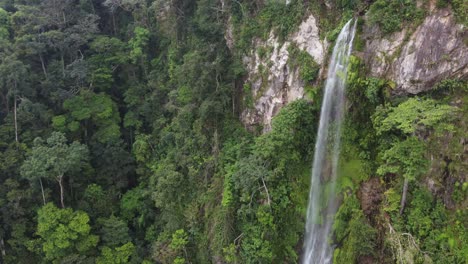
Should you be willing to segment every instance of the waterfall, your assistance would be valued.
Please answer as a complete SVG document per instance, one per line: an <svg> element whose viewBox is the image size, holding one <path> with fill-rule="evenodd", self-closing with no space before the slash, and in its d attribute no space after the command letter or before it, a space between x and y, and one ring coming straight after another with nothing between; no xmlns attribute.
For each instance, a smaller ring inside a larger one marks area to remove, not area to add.
<svg viewBox="0 0 468 264"><path fill-rule="evenodd" d="M307 212L306 231L304 245L304 252L302 260L302 264L326 264L332 262L333 253L333 249L330 243L331 226L333 222L333 218L338 206L335 190L339 157L341 128L344 115L344 91L346 83L348 61L352 48L352 43L354 38L356 23L349 20L341 31L337 39L330 62L323 101L321 109L320 119L315 148L308 208Z"/></svg>

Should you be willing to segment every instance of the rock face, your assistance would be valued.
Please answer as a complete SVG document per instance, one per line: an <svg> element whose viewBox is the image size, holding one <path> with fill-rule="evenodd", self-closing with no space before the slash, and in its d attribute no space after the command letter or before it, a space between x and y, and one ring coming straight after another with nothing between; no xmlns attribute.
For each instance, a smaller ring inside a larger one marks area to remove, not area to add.
<svg viewBox="0 0 468 264"><path fill-rule="evenodd" d="M299 31L292 35L292 40L297 44L299 48L308 52L315 60L318 64L322 65L324 59L326 46L325 42L320 41L319 33L319 29L318 29L316 20L314 16L309 16L309 18L302 23L299 27Z"/></svg>
<svg viewBox="0 0 468 264"><path fill-rule="evenodd" d="M366 39L365 60L370 69L373 76L386 78L394 81L397 85L394 94L416 94L431 89L436 82L449 77L468 78L468 50L464 41L468 36L462 25L457 25L454 16L448 8L440 10L434 10L411 34L407 29L382 38L375 27L368 27L364 29L364 35Z"/></svg>
<svg viewBox="0 0 468 264"><path fill-rule="evenodd" d="M380 183L380 179L376 177L363 183L358 191L358 195L362 210L367 217L371 217L377 215L378 215L379 205L382 200L382 195L383 191Z"/></svg>
<svg viewBox="0 0 468 264"><path fill-rule="evenodd" d="M362 37L366 42L364 52L364 61L369 68L371 76L388 79L396 83L393 94L416 94L431 89L435 83L446 78L468 78L468 51L466 43L468 36L466 29L462 25L456 24L455 19L450 9L438 9L432 7L430 13L420 25L413 29L405 26L403 30L384 37L376 26L364 25ZM252 53L248 56L244 57L243 62L248 72L244 87L244 99L250 96L251 105L247 105L241 114L241 119L247 128L252 128L258 125L263 126L263 133L271 129L271 120L283 106L304 96L304 84L299 77L299 70L288 65L289 56L288 47L293 43L302 50L307 51L322 68L326 67L326 58L327 42L320 40L317 19L313 16L309 16L299 27L297 32L291 34L285 42L281 42L272 32L266 41L259 39L254 39ZM232 28L228 28L225 36L228 46L232 49L233 43Z"/></svg>
<svg viewBox="0 0 468 264"><path fill-rule="evenodd" d="M319 31L316 20L312 15L299 26L299 30L291 35L288 41L281 43L273 33L270 33L268 40L264 41L258 39L254 40L254 49L250 56L245 57L243 62L247 69L248 75L244 87L250 87L245 91L252 94L245 94L244 96L251 96L254 104L242 111L241 118L242 121L249 129L256 125L262 125L264 133L271 128L271 120L283 106L304 96L304 83L300 80L297 68L291 68L288 64L289 55L288 48L294 42L299 48L308 52L320 66L322 65L325 55L326 45L319 37Z"/></svg>

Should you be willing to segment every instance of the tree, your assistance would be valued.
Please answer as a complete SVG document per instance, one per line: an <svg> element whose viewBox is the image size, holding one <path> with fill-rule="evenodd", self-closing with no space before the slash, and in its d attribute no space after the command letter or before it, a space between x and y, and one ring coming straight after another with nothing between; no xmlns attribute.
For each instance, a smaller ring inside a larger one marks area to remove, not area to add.
<svg viewBox="0 0 468 264"><path fill-rule="evenodd" d="M5 263L36 263L41 260L26 248L30 240L29 235L35 231L33 220L35 217L35 201L32 190L12 177L4 181L0 178L0 262ZM5 154L12 154L10 151ZM14 172L18 171L12 168Z"/></svg>
<svg viewBox="0 0 468 264"><path fill-rule="evenodd" d="M373 117L373 123L376 130L379 135L388 132L401 132L406 135L412 135L423 139L425 133L429 132L431 129L436 128L440 125L446 125L440 128L450 129L450 126L445 124L454 119L457 108L449 105L442 104L438 104L432 99L411 98L394 107L391 107L387 109L379 107L376 113Z"/></svg>
<svg viewBox="0 0 468 264"><path fill-rule="evenodd" d="M0 90L1 96L5 104L3 105L6 107L5 112L10 112L10 100L13 100L13 112L14 116L15 136L15 141L19 143L18 133L17 110L17 102L22 93L26 87L27 67L17 58L16 54L5 55L0 49Z"/></svg>
<svg viewBox="0 0 468 264"><path fill-rule="evenodd" d="M79 95L64 101L63 108L69 112L64 115L55 116L52 121L55 128L62 131L81 132L84 134L84 138L87 139L92 135L93 139L99 142L104 143L117 140L120 136L120 118L117 106L113 100L107 95L103 93L96 94L90 91L84 90ZM98 129L92 129L96 127Z"/></svg>
<svg viewBox="0 0 468 264"><path fill-rule="evenodd" d="M400 214L402 214L405 206L409 182L415 179L426 171L427 166L424 160L425 147L423 141L431 130L451 130L452 126L448 122L455 118L456 108L448 105L437 104L434 100L430 99L411 98L397 106L388 108L379 107L373 117L373 124L378 136L387 133L399 135L402 133L403 140L396 143L391 147L382 152L382 158L385 163L377 170L380 175L388 173L399 173L404 177L404 181L400 209Z"/></svg>
<svg viewBox="0 0 468 264"><path fill-rule="evenodd" d="M169 248L180 254L180 252L184 252L185 258L187 258L187 255L186 246L188 243L188 236L184 229L177 229L172 235L172 240L170 244L169 243ZM174 263L185 263L185 259L182 257L178 256L174 261Z"/></svg>
<svg viewBox="0 0 468 264"><path fill-rule="evenodd" d="M67 173L79 171L84 164L88 159L88 150L86 146L75 141L69 145L63 133L57 132L53 132L45 143L41 138L36 138L34 141L34 146L26 161L24 163L21 168L21 175L31 181L37 180L43 178L55 179L58 183L60 187L60 200L62 208L64 208L64 178Z"/></svg>
<svg viewBox="0 0 468 264"><path fill-rule="evenodd" d="M7 12L2 8L0 8L0 41L3 41L8 39L9 37L9 31L8 33L9 27L9 17L8 12Z"/></svg>
<svg viewBox="0 0 468 264"><path fill-rule="evenodd" d="M38 211L38 216L37 235L41 236L37 242L42 245L41 250L45 256L45 260L53 263L57 263L66 256L74 254L85 254L95 248L99 240L99 237L91 234L91 228L89 224L89 217L85 212L79 211L74 211L70 208L64 209L59 209L51 203L48 203Z"/></svg>
<svg viewBox="0 0 468 264"><path fill-rule="evenodd" d="M103 241L107 246L114 247L125 244L130 241L129 230L126 222L112 215L111 217L103 220L102 225L101 232Z"/></svg>
<svg viewBox="0 0 468 264"><path fill-rule="evenodd" d="M355 195L345 197L343 204L337 213L333 225L333 229L334 231L336 244L341 245L334 251L334 263L359 263L359 256L373 255L376 241L376 230L369 225L360 207L359 201Z"/></svg>
<svg viewBox="0 0 468 264"><path fill-rule="evenodd" d="M145 54L144 49L148 46L149 40L149 36L150 32L145 28L141 27L136 27L134 30L134 37L129 41L130 51L130 58L135 65L140 59L143 59Z"/></svg>
<svg viewBox="0 0 468 264"><path fill-rule="evenodd" d="M151 184L153 192L152 197L157 208L165 211L160 216L167 224L165 228L172 231L181 226L183 217L184 210L187 206L188 197L190 196L187 179L181 172L177 171L173 164L161 163L154 171L154 175L151 179Z"/></svg>
<svg viewBox="0 0 468 264"><path fill-rule="evenodd" d="M114 141L110 141L105 143L95 142L90 146L91 158L91 164L96 171L96 176L95 181L103 186L108 186L118 192L128 186L128 182L134 174L134 161L132 155L126 151L126 145L122 142L124 141L119 139Z"/></svg>
<svg viewBox="0 0 468 264"><path fill-rule="evenodd" d="M402 214L404 209L409 182L415 180L427 171L428 163L424 156L426 148L425 143L414 137L410 137L405 140L397 142L389 149L383 152L382 159L386 162L377 169L377 174L384 175L388 173L398 174L403 176L405 180L402 195L400 207L400 214Z"/></svg>
<svg viewBox="0 0 468 264"><path fill-rule="evenodd" d="M91 52L93 53L88 60L91 72L90 87L92 88L96 87L101 92L110 88L114 81L113 74L117 69L128 61L128 55L123 42L116 38L103 36L99 36L90 43Z"/></svg>
<svg viewBox="0 0 468 264"><path fill-rule="evenodd" d="M129 263L129 259L132 254L133 256L133 254L135 250L135 246L130 242L127 243L121 246L114 249L112 249L108 247L103 247L101 251L101 256L98 257L96 261L97 264L122 264Z"/></svg>
<svg viewBox="0 0 468 264"><path fill-rule="evenodd" d="M101 217L108 217L114 211L118 211L115 208L115 204L113 204L112 196L107 192L102 189L102 187L96 184L91 184L84 190L84 194L82 198L79 203L80 207L79 208L87 212L89 216L93 219L97 219Z"/></svg>

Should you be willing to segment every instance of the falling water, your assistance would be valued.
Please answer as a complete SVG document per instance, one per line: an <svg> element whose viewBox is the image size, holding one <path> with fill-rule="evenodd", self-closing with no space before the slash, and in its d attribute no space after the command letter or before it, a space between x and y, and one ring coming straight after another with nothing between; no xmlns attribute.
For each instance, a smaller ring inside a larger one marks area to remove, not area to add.
<svg viewBox="0 0 468 264"><path fill-rule="evenodd" d="M306 231L304 246L303 264L326 264L332 262L333 249L330 244L329 237L334 215L337 209L337 204L335 191L340 145L341 126L344 114L344 91L346 83L348 61L352 48L352 43L354 38L356 23L352 24L350 19L346 24L341 31L337 39L330 62L321 111L320 121L315 149L307 214Z"/></svg>

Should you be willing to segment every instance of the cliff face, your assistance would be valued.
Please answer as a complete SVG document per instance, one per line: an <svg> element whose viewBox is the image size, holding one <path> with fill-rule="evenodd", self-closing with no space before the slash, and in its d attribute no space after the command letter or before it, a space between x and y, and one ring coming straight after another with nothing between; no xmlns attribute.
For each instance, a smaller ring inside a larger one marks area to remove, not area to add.
<svg viewBox="0 0 468 264"><path fill-rule="evenodd" d="M249 56L244 57L243 62L248 72L244 87L249 87L246 91L251 93L251 95L244 95L253 97L253 106L244 110L241 115L241 120L247 127L251 127L255 125L263 125L263 131L267 131L270 129L272 117L276 115L283 106L304 96L304 82L299 78L298 69L287 64L290 57L288 49L292 44L296 45L299 49L307 51L319 65L323 65L325 58L326 42L319 39L319 31L315 17L311 15L300 25L298 31L290 35L289 39L282 43L271 31L268 40L264 41L256 38L253 42L253 50Z"/></svg>
<svg viewBox="0 0 468 264"><path fill-rule="evenodd" d="M464 41L468 37L462 25L457 25L453 15L449 9L443 9L433 11L412 33L408 28L387 37L381 37L377 27L364 27L364 37L366 41L365 52L365 60L370 69L370 74L374 76L389 79L395 82L397 86L394 92L398 94L416 94L431 89L435 83L448 77L466 78L468 73L468 65L467 47Z"/></svg>
<svg viewBox="0 0 468 264"><path fill-rule="evenodd" d="M366 41L362 55L371 76L387 79L396 83L393 94L415 94L425 91L430 90L435 83L446 78L459 78L466 79L468 75L468 52L466 44L467 35L466 30L462 25L456 24L453 13L449 8L439 9L432 7L428 15L419 26L412 29L405 27L402 31L386 36L380 33L378 27L372 26L365 22L360 37ZM297 31L289 35L288 39L282 44L272 32L266 42L255 38L251 54L245 57L243 61L248 73L245 83L249 89L244 89L253 100L253 105L244 109L241 115L242 122L248 127L259 125L263 126L263 132L268 131L271 125L271 120L283 106L304 96L304 83L300 80L297 68L293 68L288 65L289 56L288 48L293 42L302 50L307 51L321 67L322 74L327 65L327 41L319 38L318 19L311 15L301 23ZM232 47L232 34L229 29L225 37Z"/></svg>

